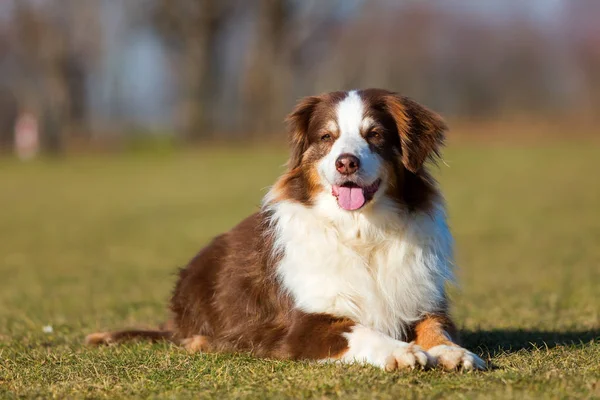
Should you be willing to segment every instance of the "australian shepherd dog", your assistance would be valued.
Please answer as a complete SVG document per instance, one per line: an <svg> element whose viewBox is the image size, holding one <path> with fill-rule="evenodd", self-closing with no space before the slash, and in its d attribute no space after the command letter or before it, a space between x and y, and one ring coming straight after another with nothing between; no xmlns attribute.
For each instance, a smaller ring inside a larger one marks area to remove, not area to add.
<svg viewBox="0 0 600 400"><path fill-rule="evenodd" d="M90 344L109 344L135 338L172 341L192 351L215 352L250 352L258 357L370 364L389 371L401 369L439 366L445 369L484 369L487 365L478 356L459 345L455 326L450 318L446 285L453 277L453 240L447 224L444 200L437 185L426 169L427 160L438 156L445 137L446 125L438 115L406 97L381 89L334 92L302 99L288 118L291 152L286 170L265 196L260 210L208 244L180 271L170 303L172 317L162 330L133 330L93 333L85 340Z"/></svg>

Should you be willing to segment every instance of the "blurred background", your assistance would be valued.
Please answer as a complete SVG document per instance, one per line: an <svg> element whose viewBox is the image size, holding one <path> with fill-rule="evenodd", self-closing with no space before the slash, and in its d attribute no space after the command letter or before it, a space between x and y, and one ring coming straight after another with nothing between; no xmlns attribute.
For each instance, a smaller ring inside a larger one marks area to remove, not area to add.
<svg viewBox="0 0 600 400"><path fill-rule="evenodd" d="M213 370L222 376L223 397L231 397L232 386L241 385L238 393L263 393L268 387L292 387L268 373L243 374L218 357L211 365L169 350L143 347L103 352L81 349L85 334L99 330L155 326L165 321L165 308L178 270L207 242L258 209L269 185L282 173L287 155L284 117L300 97L334 90L380 87L400 92L439 112L450 124L449 140L439 167L432 169L447 199L450 224L456 242L459 288L450 289L454 314L467 346L502 367L488 375L467 377L451 387L469 394L506 390L499 398L514 398L519 389L530 388L519 398L543 398L599 397L600 317L600 180L596 178L600 156L600 0L0 0L0 360L0 398L4 387L22 397L152 397L194 397L214 391ZM447 390L448 379L406 377L408 387L395 379L375 380L361 373L329 384L320 371L307 375L306 382L330 391L368 381L363 397L373 397L373 387L405 391L409 386L430 391L429 398ZM299 375L289 375L284 382L303 382Z"/></svg>
<svg viewBox="0 0 600 400"><path fill-rule="evenodd" d="M456 0L434 1L349 0L1 0L0 5L0 147L5 154L19 147L23 159L34 155L37 142L42 151L57 154L69 149L91 147L114 148L125 142L144 138L182 143L283 137L283 119L298 97L340 89L379 87L391 89L418 100L455 122L456 134L554 134L566 136L594 133L588 129L573 128L574 124L591 126L600 107L600 2L593 0ZM518 128L528 122L528 130Z"/></svg>

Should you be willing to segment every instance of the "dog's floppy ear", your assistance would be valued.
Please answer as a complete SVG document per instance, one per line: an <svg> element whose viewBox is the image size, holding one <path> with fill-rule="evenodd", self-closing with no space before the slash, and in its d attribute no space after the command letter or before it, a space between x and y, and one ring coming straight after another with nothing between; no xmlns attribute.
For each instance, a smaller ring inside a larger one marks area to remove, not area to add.
<svg viewBox="0 0 600 400"><path fill-rule="evenodd" d="M311 96L301 99L292 112L287 116L286 121L289 127L290 143L290 158L288 162L288 167L290 170L299 167L301 163L303 154L304 154L308 147L308 130L311 118L315 108L321 101L321 98L316 96Z"/></svg>
<svg viewBox="0 0 600 400"><path fill-rule="evenodd" d="M386 95L385 102L387 110L391 115L395 121L400 138L402 153L402 162L409 171L416 173L422 166L428 157L440 156L440 149L444 142L447 127L445 123L439 115L410 99L394 94Z"/></svg>

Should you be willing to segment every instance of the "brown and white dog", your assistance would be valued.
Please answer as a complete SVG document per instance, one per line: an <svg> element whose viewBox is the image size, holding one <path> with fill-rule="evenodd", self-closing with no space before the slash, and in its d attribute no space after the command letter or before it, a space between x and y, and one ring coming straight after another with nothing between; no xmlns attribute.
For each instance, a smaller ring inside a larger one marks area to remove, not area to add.
<svg viewBox="0 0 600 400"><path fill-rule="evenodd" d="M248 352L262 357L367 363L388 370L439 365L446 369L484 369L486 365L478 356L456 344L456 329L449 316L445 285L452 277L452 238L447 225L443 198L424 165L427 159L438 154L447 127L440 117L412 100L384 90L369 89L349 92L335 92L303 99L288 117L291 133L291 153L287 171L266 195L261 209L228 232L217 237L181 270L170 304L173 317L167 330L104 332L88 335L87 342L91 344L111 343L133 338L164 339L180 343L190 350Z"/></svg>

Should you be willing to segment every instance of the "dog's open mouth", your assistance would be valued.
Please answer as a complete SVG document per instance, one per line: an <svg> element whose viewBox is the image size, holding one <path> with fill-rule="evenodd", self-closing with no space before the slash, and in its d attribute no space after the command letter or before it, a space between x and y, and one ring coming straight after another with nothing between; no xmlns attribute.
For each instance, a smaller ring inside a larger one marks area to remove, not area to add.
<svg viewBox="0 0 600 400"><path fill-rule="evenodd" d="M346 182L341 185L332 185L332 195L336 197L339 206L346 210L351 211L359 209L372 199L379 188L382 179L378 179L370 185L364 187L352 182Z"/></svg>

